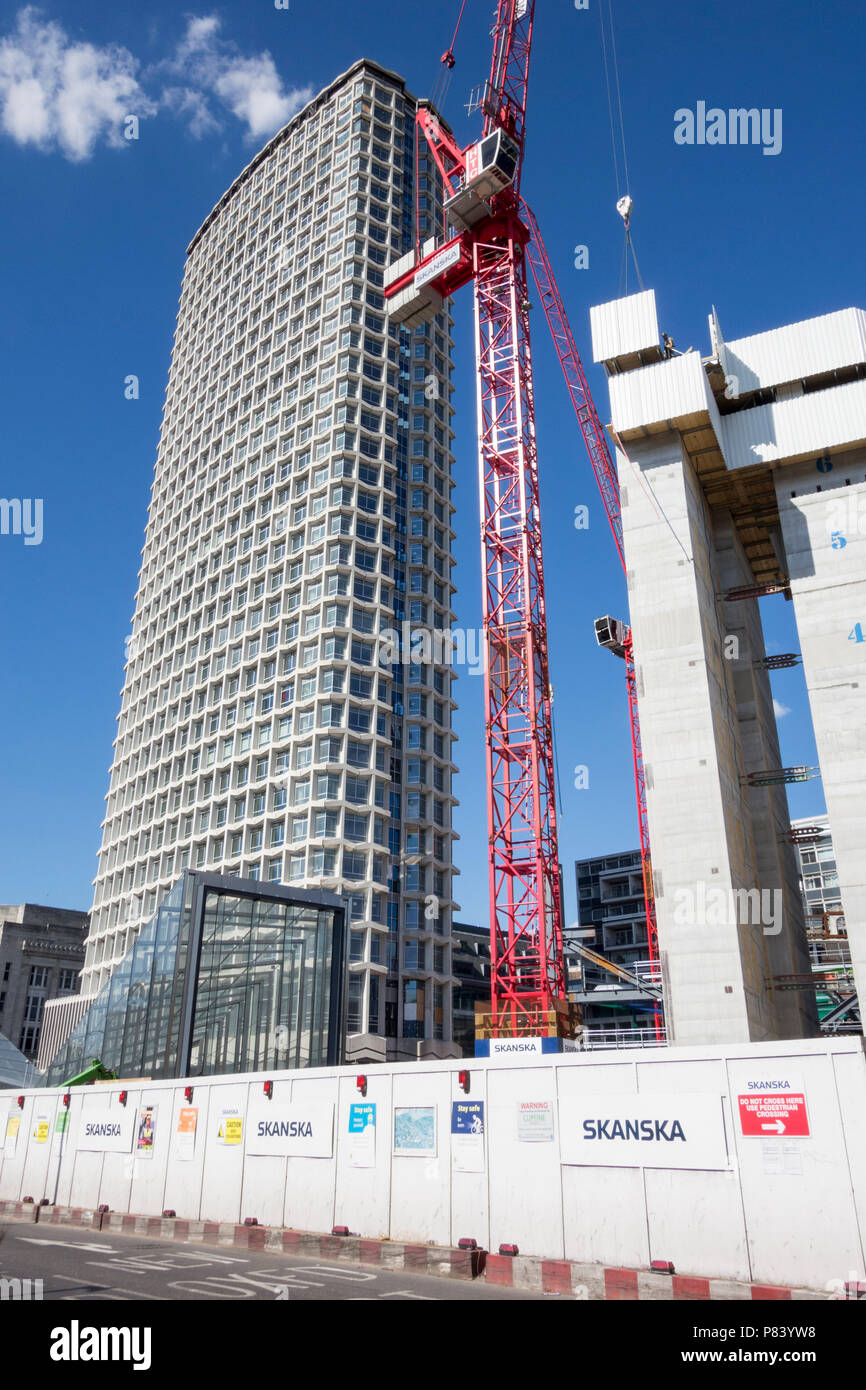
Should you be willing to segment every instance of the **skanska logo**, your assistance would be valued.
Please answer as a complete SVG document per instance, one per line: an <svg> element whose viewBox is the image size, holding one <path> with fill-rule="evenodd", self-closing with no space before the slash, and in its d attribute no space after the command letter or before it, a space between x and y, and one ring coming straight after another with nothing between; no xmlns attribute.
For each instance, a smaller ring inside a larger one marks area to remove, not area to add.
<svg viewBox="0 0 866 1390"><path fill-rule="evenodd" d="M668 1142L679 1140L685 1142L686 1138L682 1125L678 1120L620 1120L584 1119L583 1124L584 1140L631 1140L654 1141L664 1140Z"/></svg>
<svg viewBox="0 0 866 1390"><path fill-rule="evenodd" d="M257 1131L259 1137L283 1137L312 1138L313 1133L311 1121L259 1121Z"/></svg>
<svg viewBox="0 0 866 1390"><path fill-rule="evenodd" d="M121 1137L121 1124L112 1122L94 1122L85 1124L85 1136Z"/></svg>
<svg viewBox="0 0 866 1390"><path fill-rule="evenodd" d="M147 1371L151 1366L152 1334L151 1328L127 1327L101 1327L81 1326L78 1320L73 1320L69 1327L55 1327L51 1332L50 1358L57 1362L92 1361L132 1362L134 1371Z"/></svg>

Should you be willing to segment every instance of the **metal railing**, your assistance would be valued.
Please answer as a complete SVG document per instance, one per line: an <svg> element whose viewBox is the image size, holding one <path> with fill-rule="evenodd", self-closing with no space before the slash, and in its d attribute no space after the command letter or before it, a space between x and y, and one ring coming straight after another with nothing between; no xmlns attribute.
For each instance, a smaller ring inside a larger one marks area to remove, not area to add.
<svg viewBox="0 0 866 1390"><path fill-rule="evenodd" d="M642 1048L666 1046L664 1030L658 1036L654 1027L632 1029L584 1029L579 1041L579 1050L600 1050L604 1049L627 1050Z"/></svg>

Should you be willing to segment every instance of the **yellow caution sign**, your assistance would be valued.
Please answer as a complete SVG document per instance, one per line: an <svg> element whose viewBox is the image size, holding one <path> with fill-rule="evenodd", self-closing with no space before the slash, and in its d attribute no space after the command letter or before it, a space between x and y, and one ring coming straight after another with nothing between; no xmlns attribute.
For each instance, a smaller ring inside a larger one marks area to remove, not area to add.
<svg viewBox="0 0 866 1390"><path fill-rule="evenodd" d="M225 1144L240 1144L242 1141L243 1129L243 1121L242 1117L226 1117L224 1124L225 1129L224 1140Z"/></svg>

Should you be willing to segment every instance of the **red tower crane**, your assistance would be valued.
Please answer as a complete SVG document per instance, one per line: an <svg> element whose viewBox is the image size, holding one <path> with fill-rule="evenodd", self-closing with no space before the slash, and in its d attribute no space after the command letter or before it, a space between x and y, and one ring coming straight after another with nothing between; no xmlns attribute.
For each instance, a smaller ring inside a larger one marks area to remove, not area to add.
<svg viewBox="0 0 866 1390"><path fill-rule="evenodd" d="M547 252L534 214L524 202L522 210L532 238L527 247L527 256L590 461L623 571L627 570L624 549L619 483L607 435L600 422ZM659 965L658 939L650 846L645 777L639 716L633 639L630 627L609 617L597 620L595 627L597 642L625 660L638 819L649 960L656 972ZM658 1002L654 1010L654 1025L657 1038L662 1036L663 1018Z"/></svg>
<svg viewBox="0 0 866 1390"><path fill-rule="evenodd" d="M474 285L482 555L491 941L492 1034L556 1033L568 1030L562 935L562 905L557 843L551 692L548 663L527 268L544 263L548 297L542 296L558 349L560 331L568 349L559 353L570 387L573 373L580 389L571 393L612 527L622 550L617 479L536 225L520 199L529 64L536 0L498 0L490 75L479 103L485 122L481 139L462 150L429 107L421 107L416 118L442 178L445 228L454 234L429 240L393 264L385 278L385 292L392 322L412 327L435 316L449 295L471 281Z"/></svg>

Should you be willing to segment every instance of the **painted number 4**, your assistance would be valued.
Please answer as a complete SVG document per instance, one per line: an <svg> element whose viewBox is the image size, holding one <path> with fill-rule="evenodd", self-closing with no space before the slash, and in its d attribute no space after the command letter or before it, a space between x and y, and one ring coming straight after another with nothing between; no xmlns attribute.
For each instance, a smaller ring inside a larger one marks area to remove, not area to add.
<svg viewBox="0 0 866 1390"><path fill-rule="evenodd" d="M848 636L848 640L859 643L863 643L865 639L862 628L862 624L858 622L851 631Z"/></svg>

